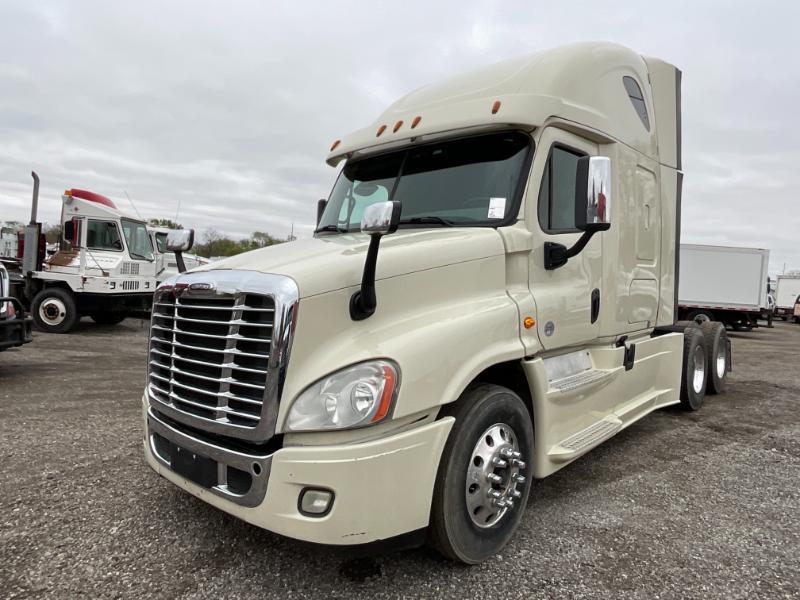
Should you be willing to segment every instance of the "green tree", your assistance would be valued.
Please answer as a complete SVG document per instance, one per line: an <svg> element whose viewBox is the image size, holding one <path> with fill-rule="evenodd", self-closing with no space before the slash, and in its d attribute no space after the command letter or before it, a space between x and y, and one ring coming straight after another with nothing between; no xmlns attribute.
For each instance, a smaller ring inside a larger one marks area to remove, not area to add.
<svg viewBox="0 0 800 600"><path fill-rule="evenodd" d="M152 218L148 221L148 225L154 227L161 227L171 229L183 229L182 225L173 221L169 219Z"/></svg>

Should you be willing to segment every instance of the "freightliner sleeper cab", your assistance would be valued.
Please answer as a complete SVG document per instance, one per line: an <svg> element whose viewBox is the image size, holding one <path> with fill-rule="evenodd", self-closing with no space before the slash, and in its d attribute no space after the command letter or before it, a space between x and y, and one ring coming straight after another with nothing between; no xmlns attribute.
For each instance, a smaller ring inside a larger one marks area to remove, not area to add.
<svg viewBox="0 0 800 600"><path fill-rule="evenodd" d="M328 199L320 202L314 237L243 254L163 281L155 295L143 411L145 455L151 467L178 487L247 522L290 537L329 545L360 545L408 535L424 537L445 556L470 564L487 559L507 544L528 505L531 480L554 473L648 413L675 403L696 411L708 392L722 391L730 362L728 341L720 324L675 323L681 186L679 69L611 43L572 45L487 67L415 91L391 106L371 125L333 143L327 163L344 165Z"/></svg>

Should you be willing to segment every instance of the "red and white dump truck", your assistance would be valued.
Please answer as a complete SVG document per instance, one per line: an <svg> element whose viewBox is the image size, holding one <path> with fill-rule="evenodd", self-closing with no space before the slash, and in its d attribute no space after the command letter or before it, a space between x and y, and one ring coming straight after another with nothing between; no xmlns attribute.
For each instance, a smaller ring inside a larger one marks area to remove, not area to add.
<svg viewBox="0 0 800 600"><path fill-rule="evenodd" d="M45 245L40 223L36 222L39 194L39 179L34 171L34 182L31 221L25 228L21 254L21 277L16 285L15 294L29 308L37 328L45 332L65 333L71 330L82 316L89 316L99 324L114 324L120 322L132 311L149 311L158 279L157 260L152 237L144 221L123 214L111 199L99 194L81 189L66 190L63 195L60 221L62 230L58 250L51 257L45 257ZM174 231L164 247L177 256L192 247L193 230Z"/></svg>

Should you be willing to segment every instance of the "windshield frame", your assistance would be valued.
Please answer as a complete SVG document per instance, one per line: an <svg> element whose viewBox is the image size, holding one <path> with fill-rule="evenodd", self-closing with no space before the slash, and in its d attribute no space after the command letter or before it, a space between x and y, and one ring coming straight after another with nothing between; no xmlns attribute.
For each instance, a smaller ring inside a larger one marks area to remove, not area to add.
<svg viewBox="0 0 800 600"><path fill-rule="evenodd" d="M327 200L329 206L334 192L342 177L347 167L368 160L373 160L382 156L402 154L404 163L408 153L416 149L428 146L468 139L497 136L512 133L520 134L526 138L527 145L517 179L515 190L506 215L502 220L485 220L461 222L457 221L449 225L426 222L422 223L401 222L398 229L413 229L439 227L488 227L495 228L513 225L519 220L519 213L522 201L526 191L535 152L536 141L530 131L510 127L480 133L468 132L454 136L416 144L412 143L401 147L396 147L380 152L371 153L352 161L347 161L338 174ZM351 227L337 229L320 229L319 225L314 232L314 236L360 232L360 223ZM391 200L403 175L401 166L399 177L395 179L393 191L389 198Z"/></svg>
<svg viewBox="0 0 800 600"><path fill-rule="evenodd" d="M133 260L144 260L152 263L155 259L152 240L150 234L150 233L147 229L145 222L123 217L120 220L120 224L128 253ZM144 255L134 252L131 241L128 236L125 225L126 223L130 223L136 226L141 226L144 230L145 234L149 247L149 256Z"/></svg>

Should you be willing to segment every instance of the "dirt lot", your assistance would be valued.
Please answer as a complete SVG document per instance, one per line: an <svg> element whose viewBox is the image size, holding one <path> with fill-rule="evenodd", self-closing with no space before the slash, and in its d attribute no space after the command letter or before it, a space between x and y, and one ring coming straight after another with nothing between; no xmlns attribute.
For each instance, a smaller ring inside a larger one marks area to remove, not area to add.
<svg viewBox="0 0 800 600"><path fill-rule="evenodd" d="M733 335L734 369L727 394L709 398L703 410L691 415L670 408L650 416L556 475L536 483L519 533L502 555L473 569L449 564L424 548L360 559L295 542L242 523L181 492L145 466L141 449L140 397L145 375L146 327L135 319L113 328L83 323L77 333L65 336L37 335L33 345L0 354L0 584L2 597L280 598L299 597L702 597L707 598L800 597L800 326L779 322L774 328Z"/></svg>

